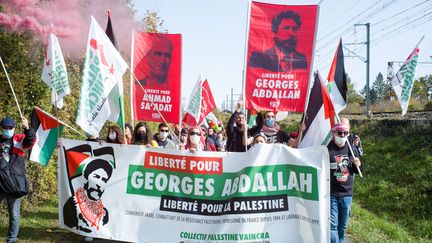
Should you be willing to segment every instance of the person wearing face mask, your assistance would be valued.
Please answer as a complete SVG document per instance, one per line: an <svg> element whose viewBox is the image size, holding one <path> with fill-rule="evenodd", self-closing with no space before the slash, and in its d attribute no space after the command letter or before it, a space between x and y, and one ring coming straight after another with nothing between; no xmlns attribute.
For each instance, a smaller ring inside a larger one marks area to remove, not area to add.
<svg viewBox="0 0 432 243"><path fill-rule="evenodd" d="M131 124L127 123L125 123L125 136L126 140L125 143L128 144L132 144L133 142L133 128Z"/></svg>
<svg viewBox="0 0 432 243"><path fill-rule="evenodd" d="M158 133L154 135L154 140L158 143L158 147L161 148L176 149L176 144L171 140L171 136L169 136L169 128L167 124L165 123L160 123L158 127Z"/></svg>
<svg viewBox="0 0 432 243"><path fill-rule="evenodd" d="M332 129L333 139L327 146L330 158L330 172L331 182L330 189L331 195L330 202L331 206L330 219L330 228L331 242L343 242L348 224L352 202L354 178L354 173L358 173L357 165L362 170L362 164L359 158L353 156L350 151L348 139L350 127L346 123L342 123L335 124Z"/></svg>
<svg viewBox="0 0 432 243"><path fill-rule="evenodd" d="M178 148L180 150L184 150L186 149L186 145L188 140L188 129L186 128L182 128L180 134Z"/></svg>
<svg viewBox="0 0 432 243"><path fill-rule="evenodd" d="M205 138L200 128L198 127L194 127L189 129L188 134L189 134L188 139L186 144L185 149L191 151L189 152L204 151L211 151L209 147L210 146L205 146Z"/></svg>
<svg viewBox="0 0 432 243"><path fill-rule="evenodd" d="M256 125L248 129L245 114L241 112L243 104L240 101L237 105L236 110L231 116L227 124L226 133L227 134L226 151L233 152L245 152L246 150L244 143L244 131L247 131L247 138L256 133L260 131L263 127L263 117L260 112L257 114L256 121Z"/></svg>
<svg viewBox="0 0 432 243"><path fill-rule="evenodd" d="M135 127L133 137L133 144L138 145L144 145L148 147L158 147L158 145L156 141L152 139L152 134L148 125L144 122L139 122Z"/></svg>
<svg viewBox="0 0 432 243"><path fill-rule="evenodd" d="M124 144L125 144L125 142L123 134L120 127L116 125L114 125L109 127L109 132L107 136L106 141L107 143Z"/></svg>
<svg viewBox="0 0 432 243"><path fill-rule="evenodd" d="M277 143L281 143L287 145L290 137L287 133L281 130L275 119L275 113L271 111L267 111L264 115L264 124L262 128L262 132L264 133L267 138L267 143L272 144Z"/></svg>
<svg viewBox="0 0 432 243"><path fill-rule="evenodd" d="M36 141L35 131L30 127L26 118L22 118L21 124L25 134L15 134L15 121L9 117L5 117L0 122L2 134L0 140L0 171L9 166L19 174L21 175L25 175L25 151L31 148ZM11 192L7 192L5 189L10 180L10 176L3 177L6 173L0 173L0 203L5 199L8 205L9 221L9 227L6 242L16 242L19 230L20 218L20 208L21 198Z"/></svg>

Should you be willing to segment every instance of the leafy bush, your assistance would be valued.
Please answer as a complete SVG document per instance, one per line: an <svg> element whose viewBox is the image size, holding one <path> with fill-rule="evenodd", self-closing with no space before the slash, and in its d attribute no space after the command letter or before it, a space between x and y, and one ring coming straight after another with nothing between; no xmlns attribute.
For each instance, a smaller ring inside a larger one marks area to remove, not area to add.
<svg viewBox="0 0 432 243"><path fill-rule="evenodd" d="M432 110L432 100L428 102L424 105L424 110Z"/></svg>

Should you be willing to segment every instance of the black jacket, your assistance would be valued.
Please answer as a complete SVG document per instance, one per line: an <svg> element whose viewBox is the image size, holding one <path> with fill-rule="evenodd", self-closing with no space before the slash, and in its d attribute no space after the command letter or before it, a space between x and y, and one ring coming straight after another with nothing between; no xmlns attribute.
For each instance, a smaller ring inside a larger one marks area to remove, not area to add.
<svg viewBox="0 0 432 243"><path fill-rule="evenodd" d="M249 61L249 67L255 67L262 68L266 70L278 72L283 71L275 48L271 48L262 52L252 52ZM308 67L306 58L304 54L295 51L291 53L293 57L292 64L292 70L298 69L302 69L306 70Z"/></svg>
<svg viewBox="0 0 432 243"><path fill-rule="evenodd" d="M16 134L10 139L0 138L0 142L4 142L6 141L11 142L11 146L9 151L10 155L10 159L9 164L17 171L25 175L25 155L26 155L25 151L33 146L36 141L36 136L34 130L31 128L24 130L24 134Z"/></svg>
<svg viewBox="0 0 432 243"><path fill-rule="evenodd" d="M234 126L235 123L239 112L235 111L230 118L228 122L226 131L227 133L226 151L233 152L244 152L246 151L245 146L243 143L243 132L239 128ZM258 132L262 129L263 125L263 117L261 113L258 113L257 117L256 118L256 125L248 130L248 137Z"/></svg>
<svg viewBox="0 0 432 243"><path fill-rule="evenodd" d="M331 195L343 197L344 196L352 196L353 194L354 173L358 173L357 167L352 163L353 157L348 147L348 140L344 147L341 148L335 144L336 143L332 140L327 147L329 152L330 160L330 173L331 183L330 188ZM360 168L361 170L363 166L363 162Z"/></svg>

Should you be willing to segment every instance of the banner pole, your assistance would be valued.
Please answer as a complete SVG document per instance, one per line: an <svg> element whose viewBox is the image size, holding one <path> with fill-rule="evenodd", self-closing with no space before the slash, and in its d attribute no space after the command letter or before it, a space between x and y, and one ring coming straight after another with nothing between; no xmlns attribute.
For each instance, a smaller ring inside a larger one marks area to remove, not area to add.
<svg viewBox="0 0 432 243"><path fill-rule="evenodd" d="M142 85L136 77L130 67L128 65L128 68L134 80L135 81L137 82L144 93L145 96L149 97L148 94ZM151 104L155 109L161 117L164 123L168 124L165 118L154 103L152 99L150 99ZM174 132L170 126L168 126L168 127L170 131L177 140L180 141L180 139L176 136ZM131 88L133 84L133 82L132 81L131 84Z"/></svg>
<svg viewBox="0 0 432 243"><path fill-rule="evenodd" d="M305 120L307 115L306 112L308 107L310 96L311 88L311 84L314 77L314 73L311 73L313 74L309 76L309 80L307 90L304 108L303 109L303 114L302 119L300 122L300 133L298 136L298 146L300 145L302 138L303 134L303 124ZM316 24L315 29L313 46L312 50L315 50L316 43L317 33L319 22L319 13L320 7L318 2L317 8L316 21L315 19ZM311 65L310 70L313 70L315 53L314 51L312 54L311 61ZM318 70L315 71L318 72Z"/></svg>
<svg viewBox="0 0 432 243"><path fill-rule="evenodd" d="M350 152L354 158L355 157L356 157L352 149L351 143L349 142L349 138L348 140L348 145ZM363 176L360 168L358 167L360 166L355 165L359 173L359 175L362 179ZM336 114L336 118L339 124L341 122L338 114Z"/></svg>
<svg viewBox="0 0 432 243"><path fill-rule="evenodd" d="M60 123L72 130L78 134L82 136L86 137L86 135L81 133L77 130L71 126L64 122L52 115L47 112L36 106L34 106L34 108L44 113L51 118L56 120Z"/></svg>
<svg viewBox="0 0 432 243"><path fill-rule="evenodd" d="M133 72L134 65L133 61L134 51L134 38L135 32L133 29L132 34L131 52L131 60L130 67L132 67L130 78L130 104L131 120L131 124L133 128L134 126L134 121L133 104L133 75L132 75L134 71Z"/></svg>
<svg viewBox="0 0 432 243"><path fill-rule="evenodd" d="M248 43L249 31L250 21L251 5L251 1L249 0L247 2L247 8L246 29L245 41L244 52L244 60L242 76L242 88L243 108L246 112L246 93L245 89L246 83L246 74L245 76L246 71L247 61ZM246 151L248 150L247 146L248 130L248 126L246 125L244 129L246 130L243 133L244 139L242 140L246 141L246 144L244 144L245 148L245 152ZM245 111L245 121L247 121L247 114Z"/></svg>
<svg viewBox="0 0 432 243"><path fill-rule="evenodd" d="M17 106L20 116L20 118L24 118L24 117L20 108L15 92L11 82L9 76L2 59L0 55L0 61L2 65L4 71L9 84L11 89Z"/></svg>

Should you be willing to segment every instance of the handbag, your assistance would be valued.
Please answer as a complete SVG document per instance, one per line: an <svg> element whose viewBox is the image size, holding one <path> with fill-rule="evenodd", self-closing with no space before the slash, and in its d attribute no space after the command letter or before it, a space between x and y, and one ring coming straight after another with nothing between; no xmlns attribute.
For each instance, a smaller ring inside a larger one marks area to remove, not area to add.
<svg viewBox="0 0 432 243"><path fill-rule="evenodd" d="M16 198L20 198L24 196L29 194L29 185L24 171L20 171L15 168L2 157L0 160L0 192L5 194ZM12 162L12 156L11 159Z"/></svg>

